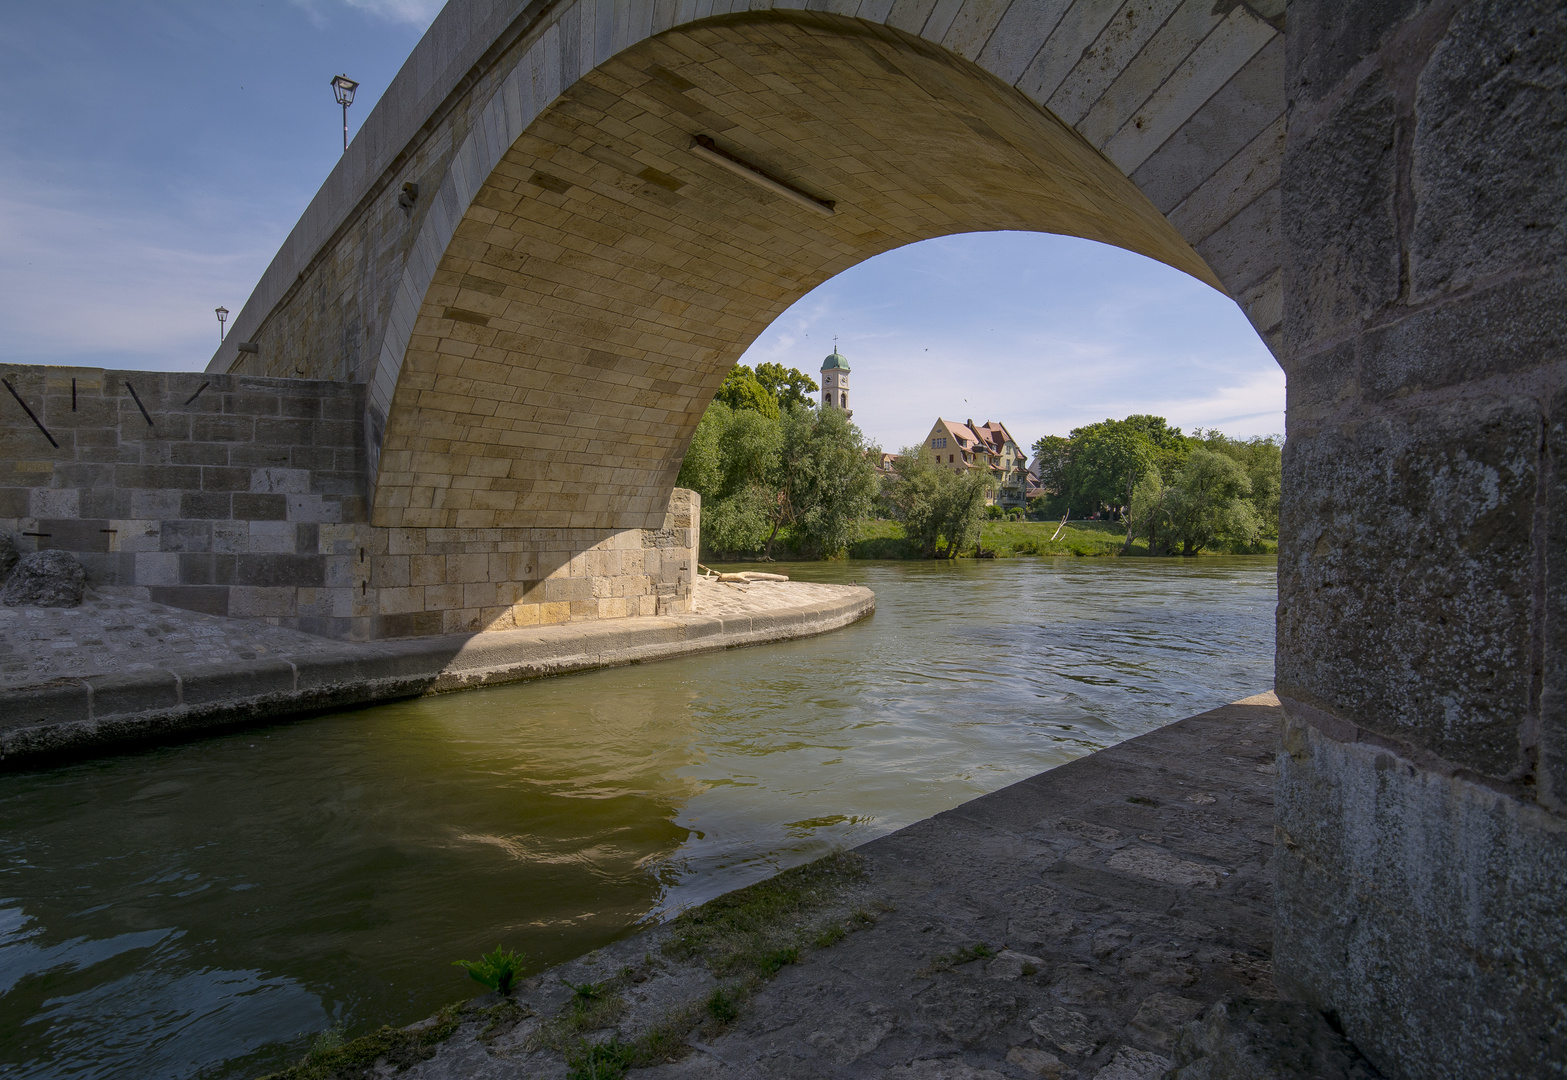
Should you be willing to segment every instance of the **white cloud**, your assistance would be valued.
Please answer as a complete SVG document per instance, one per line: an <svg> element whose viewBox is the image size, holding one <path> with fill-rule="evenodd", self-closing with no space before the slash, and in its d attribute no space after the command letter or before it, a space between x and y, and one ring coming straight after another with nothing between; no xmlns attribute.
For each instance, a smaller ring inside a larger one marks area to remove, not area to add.
<svg viewBox="0 0 1567 1080"><path fill-rule="evenodd" d="M444 6L445 0L344 0L349 6L388 20L422 27L427 27Z"/></svg>
<svg viewBox="0 0 1567 1080"><path fill-rule="evenodd" d="M236 314L282 238L266 227L241 225L236 233L189 221L158 220L118 213L81 196L85 193L45 192L8 184L0 201L0 236L5 237L0 262L0 322L8 330L0 346L0 361L41 363L122 365L170 370L203 368L217 344L218 326L213 310L221 303Z"/></svg>
<svg viewBox="0 0 1567 1080"><path fill-rule="evenodd" d="M410 25L423 29L427 27L444 6L445 0L290 0L298 7L302 9L319 25L324 21L326 10L337 3L391 22Z"/></svg>

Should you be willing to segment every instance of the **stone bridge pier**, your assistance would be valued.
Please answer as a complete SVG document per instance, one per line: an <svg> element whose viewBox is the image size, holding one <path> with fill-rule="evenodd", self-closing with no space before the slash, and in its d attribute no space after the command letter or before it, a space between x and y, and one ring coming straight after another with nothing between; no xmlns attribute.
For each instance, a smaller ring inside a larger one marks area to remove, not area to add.
<svg viewBox="0 0 1567 1080"><path fill-rule="evenodd" d="M1276 673L1285 716L1278 785L1276 977L1281 990L1329 1013L1388 1077L1559 1077L1567 1060L1567 551L1564 211L1567 200L1567 11L1558 0L713 0L451 0L415 50L268 269L203 378L230 380L235 395L297 385L353 414L352 483L344 483L342 454L298 453L293 477L213 472L213 483L296 484L312 512L358 514L367 560L343 633L383 637L516 621L519 587L560 576L502 556L546 550L598 581L550 617L609 617L660 602L652 575L612 572L616 552L678 542L672 484L695 425L729 367L767 323L812 287L869 256L925 238L977 230L1037 230L1084 236L1163 260L1235 298L1288 375ZM67 454L198 454L180 443L131 449L126 399L116 441L12 450L13 505L72 519ZM324 530L293 532L305 557L326 557ZM341 438L341 430L268 428L268 438ZM171 418L190 408L183 383L157 400ZM189 546L205 534L172 522L155 530ZM434 555L475 590L431 579ZM65 386L57 377L43 421L64 414Z"/></svg>

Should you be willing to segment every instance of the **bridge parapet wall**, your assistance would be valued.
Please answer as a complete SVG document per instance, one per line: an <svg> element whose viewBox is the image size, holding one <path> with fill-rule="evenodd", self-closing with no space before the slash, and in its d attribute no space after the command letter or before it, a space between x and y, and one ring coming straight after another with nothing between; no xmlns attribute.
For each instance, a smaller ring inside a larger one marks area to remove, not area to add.
<svg viewBox="0 0 1567 1080"><path fill-rule="evenodd" d="M363 439L363 385L223 374L141 372L83 368L11 367L3 373L12 390L0 405L0 530L13 534L22 550L61 549L77 554L96 588L129 589L154 602L225 616L255 618L325 636L350 640L506 629L576 620L690 612L699 526L699 497L677 489L659 529L387 529L367 523Z"/></svg>

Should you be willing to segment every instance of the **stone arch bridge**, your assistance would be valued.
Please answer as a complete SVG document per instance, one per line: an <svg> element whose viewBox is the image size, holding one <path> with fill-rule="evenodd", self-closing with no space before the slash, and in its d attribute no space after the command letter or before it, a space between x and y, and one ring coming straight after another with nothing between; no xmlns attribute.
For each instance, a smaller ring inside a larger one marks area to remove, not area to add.
<svg viewBox="0 0 1567 1080"><path fill-rule="evenodd" d="M1278 787L1276 976L1282 989L1329 1011L1390 1077L1557 1076L1567 1055L1567 746L1563 447L1567 13L1552 0L1200 0L453 0L422 39L268 269L204 376L15 372L14 385L67 440L17 465L47 475L10 514L88 533L85 518L177 518L197 551L239 520L278 549L278 580L195 582L217 563L147 560L165 597L361 638L678 609L693 553L696 508L671 497L690 432L729 366L763 327L802 293L863 258L929 236L984 229L1048 230L1120 245L1177 267L1235 298L1286 370L1289 385L1276 680L1285 715ZM66 376L78 379L96 417L145 448L109 496L91 485L93 441L66 411ZM106 540L103 567L143 571Z"/></svg>

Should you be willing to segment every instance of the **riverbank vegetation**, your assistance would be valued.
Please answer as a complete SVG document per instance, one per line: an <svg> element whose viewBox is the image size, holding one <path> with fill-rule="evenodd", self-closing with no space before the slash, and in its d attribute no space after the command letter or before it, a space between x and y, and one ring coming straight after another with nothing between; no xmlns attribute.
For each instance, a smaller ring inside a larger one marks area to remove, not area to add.
<svg viewBox="0 0 1567 1080"><path fill-rule="evenodd" d="M982 557L1002 559L1033 556L1060 557L1097 557L1148 556L1147 539L1135 538L1129 550L1126 546L1124 525L1114 521L1024 521L983 521L978 542ZM860 537L849 545L844 554L850 559L925 559L919 543L908 538L901 523L890 520L863 521ZM1215 544L1203 549L1204 554L1276 554L1277 542L1264 539L1253 545ZM974 557L972 546L959 557Z"/></svg>
<svg viewBox="0 0 1567 1080"><path fill-rule="evenodd" d="M702 495L702 540L706 557L717 560L774 559L1160 555L1269 553L1277 550L1282 443L1276 437L1236 439L1214 429L1187 435L1161 417L1138 414L1076 428L1067 436L1045 436L1033 445L1038 478L1046 493L1006 513L993 504L999 481L986 467L956 469L939 461L925 445L903 448L885 475L876 469L880 454L843 411L812 406L816 383L798 370L765 364L732 369L698 426L676 482Z"/></svg>
<svg viewBox="0 0 1567 1080"><path fill-rule="evenodd" d="M1033 445L1040 482L1048 493L1029 504L1032 515L1049 519L1073 515L1118 520L1124 527L1124 547L1129 554L1139 538L1146 553L1194 555L1201 551L1253 552L1274 551L1277 546L1283 444L1275 437L1232 438L1217 430L1199 431L1188 437L1158 416L1134 415L1074 429L1068 437L1046 436Z"/></svg>

